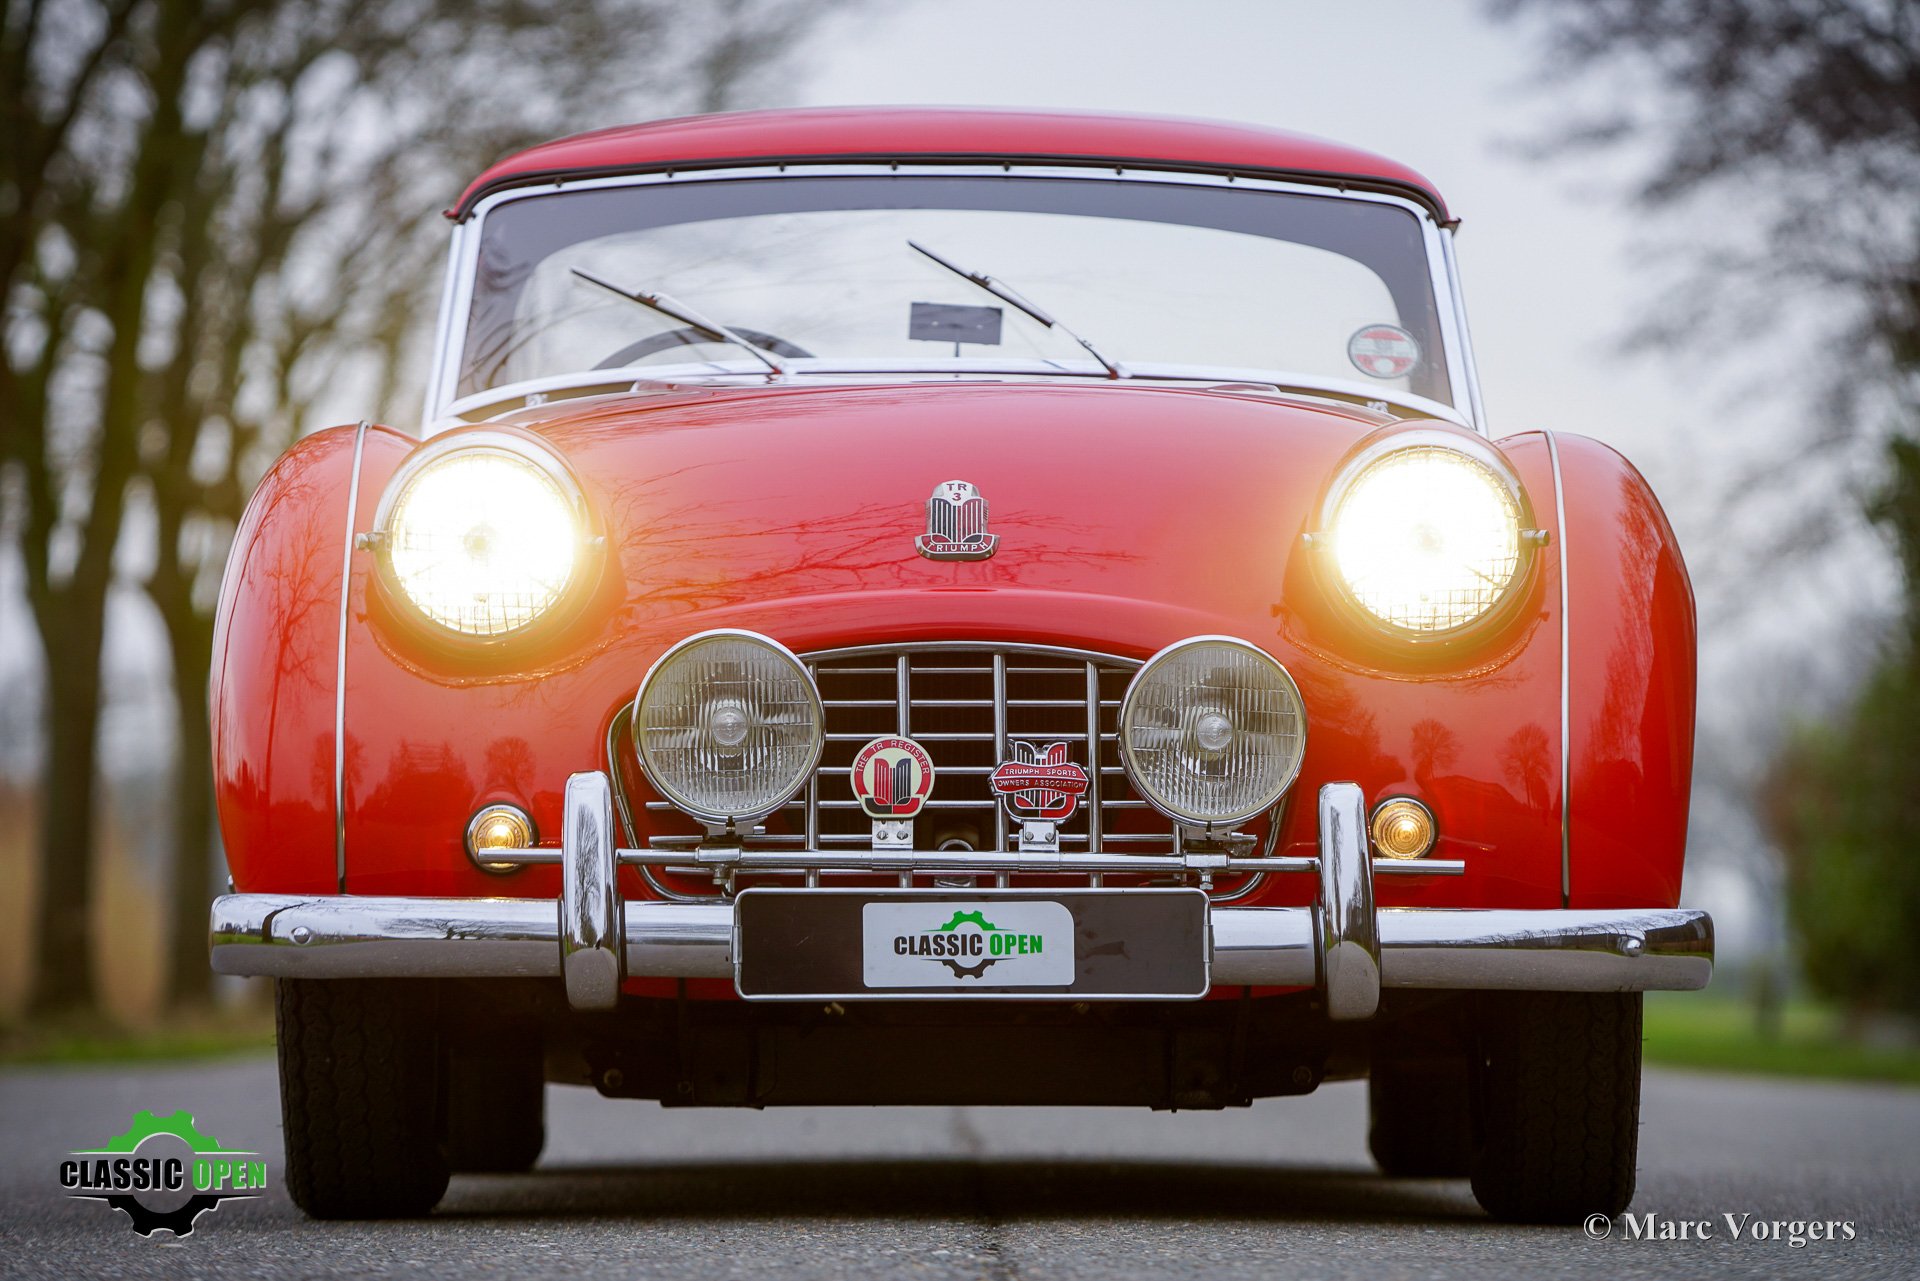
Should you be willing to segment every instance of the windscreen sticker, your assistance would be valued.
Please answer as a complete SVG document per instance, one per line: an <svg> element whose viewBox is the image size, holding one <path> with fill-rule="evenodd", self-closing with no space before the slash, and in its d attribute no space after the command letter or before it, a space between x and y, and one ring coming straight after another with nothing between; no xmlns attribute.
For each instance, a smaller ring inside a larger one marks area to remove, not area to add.
<svg viewBox="0 0 1920 1281"><path fill-rule="evenodd" d="M1002 343L1002 309L997 307L946 304L917 301L911 303L909 338L915 340L993 345Z"/></svg>
<svg viewBox="0 0 1920 1281"><path fill-rule="evenodd" d="M1420 363L1420 352L1418 344L1409 332L1395 325L1377 324L1364 327L1353 334L1348 343L1348 355L1355 367L1368 376L1381 379L1391 379L1406 376Z"/></svg>

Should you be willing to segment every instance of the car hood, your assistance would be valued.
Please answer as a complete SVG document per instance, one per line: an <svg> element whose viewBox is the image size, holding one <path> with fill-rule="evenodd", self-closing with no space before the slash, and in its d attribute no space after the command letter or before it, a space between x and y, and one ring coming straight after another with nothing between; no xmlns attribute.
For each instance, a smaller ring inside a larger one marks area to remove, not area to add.
<svg viewBox="0 0 1920 1281"><path fill-rule="evenodd" d="M1384 419L1333 405L1254 394L1106 384L918 384L909 386L737 389L613 397L528 410L505 421L543 436L574 468L606 530L628 624L652 629L673 615L763 609L771 601L929 592L1072 594L1141 602L1219 619L1273 618L1283 607L1282 582L1327 480L1349 448ZM981 562L940 562L920 555L915 539L928 530L927 502L937 485L968 481L986 498L997 550ZM969 609L955 602L954 623L983 612Z"/></svg>

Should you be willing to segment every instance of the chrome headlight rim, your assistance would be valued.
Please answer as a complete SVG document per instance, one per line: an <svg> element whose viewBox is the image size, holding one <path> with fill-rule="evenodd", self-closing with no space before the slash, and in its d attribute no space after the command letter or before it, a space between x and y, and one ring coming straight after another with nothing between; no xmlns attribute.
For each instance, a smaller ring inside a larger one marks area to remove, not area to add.
<svg viewBox="0 0 1920 1281"><path fill-rule="evenodd" d="M1428 650L1477 642L1509 621L1530 589L1540 548L1548 542L1548 534L1538 527L1527 491L1504 456L1485 439L1459 431L1436 428L1395 428L1355 450L1342 463L1325 489L1308 541L1323 588L1345 618L1362 626L1373 638L1399 649ZM1417 449L1453 451L1494 478L1512 505L1516 522L1516 568L1497 598L1478 615L1453 627L1428 629L1403 626L1382 617L1357 600L1336 562L1335 525L1342 504L1369 470L1396 454Z"/></svg>
<svg viewBox="0 0 1920 1281"><path fill-rule="evenodd" d="M1134 674L1122 698L1116 723L1116 740L1122 767L1133 790L1155 811L1181 825L1210 834L1231 829L1270 812L1286 798L1299 779L1304 764L1310 728L1304 701L1298 686L1287 667L1262 648L1235 636L1207 634L1187 637L1167 645L1147 659ZM1128 729L1144 679L1165 659L1191 648L1209 645L1226 646L1242 650L1276 670L1291 696L1299 714L1299 749L1281 784L1261 803L1224 816L1204 816L1185 811L1169 803L1152 788L1141 785L1142 768L1135 761Z"/></svg>
<svg viewBox="0 0 1920 1281"><path fill-rule="evenodd" d="M421 444L403 460L385 486L374 512L372 545L378 570L376 580L392 612L399 614L411 629L451 654L478 654L535 642L571 621L596 581L606 542L596 515L574 473L558 453L540 439L514 431L489 429L441 434ZM567 582L551 604L528 623L506 631L484 634L452 627L429 615L406 590L394 563L393 519L412 485L436 465L467 454L494 454L531 466L550 482L565 502L575 529L574 560Z"/></svg>
<svg viewBox="0 0 1920 1281"><path fill-rule="evenodd" d="M689 635L669 647L649 666L629 706L629 736L635 757L649 785L678 811L715 830L758 822L792 801L816 775L825 749L825 713L817 682L804 661L787 646L764 634L745 629L715 628ZM647 691L658 674L679 655L695 645L717 638L729 638L754 642L769 648L794 666L811 698L815 731L811 753L795 784L767 806L730 814L700 805L663 780L661 771L648 761L650 754L643 739L641 709Z"/></svg>

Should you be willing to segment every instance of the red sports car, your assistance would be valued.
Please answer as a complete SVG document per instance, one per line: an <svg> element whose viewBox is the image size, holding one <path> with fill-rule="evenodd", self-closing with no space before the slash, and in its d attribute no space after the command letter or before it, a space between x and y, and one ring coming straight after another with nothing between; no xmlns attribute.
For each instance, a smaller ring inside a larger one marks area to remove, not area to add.
<svg viewBox="0 0 1920 1281"><path fill-rule="evenodd" d="M235 890L213 906L213 967L276 979L289 1190L316 1217L424 1214L456 1171L527 1168L541 1151L546 1081L675 1106L894 1104L1233 1106L1367 1076L1373 1153L1387 1174L1464 1176L1495 1217L1549 1222L1623 1210L1634 1189L1642 991L1703 987L1713 968L1710 919L1680 907L1695 696L1692 592L1670 528L1642 477L1604 444L1537 429L1491 438L1476 385L1447 205L1418 173L1375 155L1264 129L1163 119L947 110L815 110L702 117L609 130L533 148L486 171L459 199L423 430L360 423L304 438L266 477L239 530L221 600L212 690L219 806Z"/></svg>

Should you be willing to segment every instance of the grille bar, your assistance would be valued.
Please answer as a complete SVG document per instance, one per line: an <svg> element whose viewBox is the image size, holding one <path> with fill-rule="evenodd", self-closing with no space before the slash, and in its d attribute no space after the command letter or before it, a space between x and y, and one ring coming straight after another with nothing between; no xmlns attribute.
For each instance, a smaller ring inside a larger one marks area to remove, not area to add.
<svg viewBox="0 0 1920 1281"><path fill-rule="evenodd" d="M1062 842L1098 851L1110 843L1134 850L1175 850L1173 827L1131 791L1118 761L1117 726L1120 698L1138 662L1069 649L943 644L843 650L808 657L825 708L827 749L802 802L809 841L812 846L861 844L870 838L870 825L853 796L847 772L859 746L877 735L896 733L919 741L934 758L937 776L934 794L916 823L915 841L927 849L956 841L981 851L1006 852L1014 847L1014 828L992 793L989 778L996 765L1012 757L1014 742L1068 744L1068 756L1089 772L1086 799L1061 829Z"/></svg>

